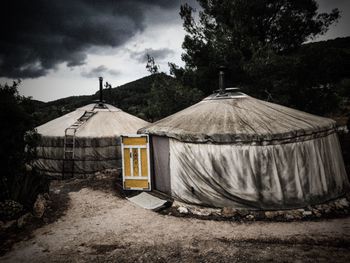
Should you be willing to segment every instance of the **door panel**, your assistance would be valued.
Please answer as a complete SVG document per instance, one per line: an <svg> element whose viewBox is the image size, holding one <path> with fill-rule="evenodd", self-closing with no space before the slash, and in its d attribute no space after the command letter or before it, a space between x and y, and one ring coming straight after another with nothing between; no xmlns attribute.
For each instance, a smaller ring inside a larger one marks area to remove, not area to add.
<svg viewBox="0 0 350 263"><path fill-rule="evenodd" d="M141 149L141 162L142 172L142 176L147 176L148 178L148 162L147 149Z"/></svg>
<svg viewBox="0 0 350 263"><path fill-rule="evenodd" d="M133 170L133 176L139 176L139 157L138 153L139 149L137 148L133 148L132 150L132 154Z"/></svg>
<svg viewBox="0 0 350 263"><path fill-rule="evenodd" d="M142 188L146 189L149 188L148 181L146 180L126 180L124 184L124 188L129 189L127 190L132 190L132 188Z"/></svg>
<svg viewBox="0 0 350 263"><path fill-rule="evenodd" d="M131 176L130 157L130 149L128 148L124 148L123 150L124 154L122 155L127 156L129 156L129 158L123 158L124 167L123 172L125 175L126 176Z"/></svg>
<svg viewBox="0 0 350 263"><path fill-rule="evenodd" d="M151 190L149 152L149 144L148 135L123 135L121 141L123 157L123 188L129 190L144 190L148 191Z"/></svg>
<svg viewBox="0 0 350 263"><path fill-rule="evenodd" d="M147 137L124 137L123 140L124 144L129 145L146 145L148 140Z"/></svg>

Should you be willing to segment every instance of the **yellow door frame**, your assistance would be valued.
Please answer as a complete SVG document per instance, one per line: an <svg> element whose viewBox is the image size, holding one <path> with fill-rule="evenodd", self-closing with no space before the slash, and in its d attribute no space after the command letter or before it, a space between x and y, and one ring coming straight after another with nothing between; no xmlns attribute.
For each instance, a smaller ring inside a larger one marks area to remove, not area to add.
<svg viewBox="0 0 350 263"><path fill-rule="evenodd" d="M124 135L121 135L122 166L123 184L123 189L128 190L136 190L151 191L151 180L150 157L149 136L146 134L128 134Z"/></svg>

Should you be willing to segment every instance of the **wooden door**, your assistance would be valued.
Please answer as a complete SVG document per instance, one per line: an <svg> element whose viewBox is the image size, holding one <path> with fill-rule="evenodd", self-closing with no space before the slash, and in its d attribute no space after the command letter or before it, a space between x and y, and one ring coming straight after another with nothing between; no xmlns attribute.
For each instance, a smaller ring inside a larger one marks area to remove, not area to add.
<svg viewBox="0 0 350 263"><path fill-rule="evenodd" d="M140 190L151 191L150 161L149 150L149 139L148 135L141 134L143 135L125 135L121 136L121 144L122 148L123 188L127 190Z"/></svg>

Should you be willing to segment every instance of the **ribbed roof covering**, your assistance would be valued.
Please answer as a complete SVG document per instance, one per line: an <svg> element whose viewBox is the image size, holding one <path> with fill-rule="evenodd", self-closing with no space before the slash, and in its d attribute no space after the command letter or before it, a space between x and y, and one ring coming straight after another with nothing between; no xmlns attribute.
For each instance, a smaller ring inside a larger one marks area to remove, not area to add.
<svg viewBox="0 0 350 263"><path fill-rule="evenodd" d="M217 96L211 96L192 106L139 130L139 133L147 133L160 136L166 136L187 142L203 142L226 143L240 142L245 143L258 142L268 142L286 140L286 142L300 140L306 140L324 133L334 132L335 125L335 121L276 104L260 100L241 93L238 96L229 96L226 98L217 98Z"/></svg>
<svg viewBox="0 0 350 263"><path fill-rule="evenodd" d="M56 137L63 137L65 134L65 130L84 114L85 111L95 111L96 113L83 125L77 130L76 137L92 137L96 138L101 137L108 137L119 136L120 134L135 133L140 128L145 126L150 123L125 112L120 109L108 104L104 104L105 108L99 108L95 106L98 104L89 104L76 110L37 127L38 133L44 136Z"/></svg>

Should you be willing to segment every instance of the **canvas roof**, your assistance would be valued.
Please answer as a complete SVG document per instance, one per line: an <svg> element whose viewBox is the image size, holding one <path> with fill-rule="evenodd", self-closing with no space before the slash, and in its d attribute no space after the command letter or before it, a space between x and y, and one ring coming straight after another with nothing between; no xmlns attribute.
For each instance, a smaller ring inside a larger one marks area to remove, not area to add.
<svg viewBox="0 0 350 263"><path fill-rule="evenodd" d="M165 136L188 142L207 142L222 143L262 141L283 140L292 140L305 135L312 136L318 133L325 132L334 131L335 125L335 121L276 104L260 100L244 94L240 93L239 96L229 96L226 98L217 99L216 96L211 96L194 105L139 130L139 133L147 133L160 136Z"/></svg>
<svg viewBox="0 0 350 263"><path fill-rule="evenodd" d="M96 104L93 103L77 109L74 111L48 122L36 128L39 134L45 136L56 137L54 136L63 137L65 134L65 130L84 114L85 111L95 111L96 113L82 126L78 130L76 134L77 137L108 137L119 136L120 134L135 133L140 128L145 126L149 123L137 117L127 113L118 108L105 103L106 109L96 108Z"/></svg>

